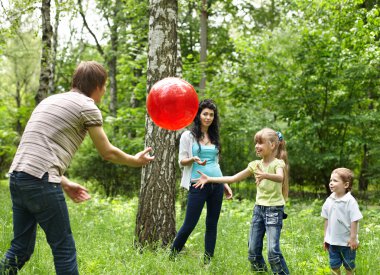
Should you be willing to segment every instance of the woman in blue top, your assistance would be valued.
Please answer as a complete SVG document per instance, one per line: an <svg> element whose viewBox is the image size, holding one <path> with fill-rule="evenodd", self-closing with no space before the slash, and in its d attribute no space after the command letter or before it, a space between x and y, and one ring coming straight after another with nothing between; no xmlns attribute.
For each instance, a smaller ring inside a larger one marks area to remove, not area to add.
<svg viewBox="0 0 380 275"><path fill-rule="evenodd" d="M194 188L193 186L199 177L198 170L209 176L216 177L223 176L218 162L221 149L219 138L219 124L217 108L214 102L208 98L200 102L198 111L193 123L191 131L186 131L181 135L179 153L179 163L182 169L182 175L181 186L189 190L188 197L186 214L184 223L178 232L171 248L173 256L181 251L191 233L195 227L200 217L205 202L207 206L205 241L205 263L207 263L214 254L217 232L217 226L223 199L223 190L225 190L227 199L232 198L232 191L227 184L211 184L202 189Z"/></svg>

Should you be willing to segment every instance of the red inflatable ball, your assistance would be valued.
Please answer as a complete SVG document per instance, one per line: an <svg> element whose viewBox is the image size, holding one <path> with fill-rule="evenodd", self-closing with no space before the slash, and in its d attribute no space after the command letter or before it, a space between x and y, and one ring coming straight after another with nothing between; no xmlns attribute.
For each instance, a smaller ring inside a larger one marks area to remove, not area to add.
<svg viewBox="0 0 380 275"><path fill-rule="evenodd" d="M191 124L197 113L199 103L197 93L191 84L182 79L173 77L168 77L156 82L151 89L147 98L147 111L154 123L160 127L169 130L179 130Z"/></svg>

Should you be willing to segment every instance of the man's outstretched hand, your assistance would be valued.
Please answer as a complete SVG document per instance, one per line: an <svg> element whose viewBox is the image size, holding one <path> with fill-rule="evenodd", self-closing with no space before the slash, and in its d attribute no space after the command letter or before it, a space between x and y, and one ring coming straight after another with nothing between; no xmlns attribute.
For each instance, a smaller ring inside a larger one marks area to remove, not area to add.
<svg viewBox="0 0 380 275"><path fill-rule="evenodd" d="M91 197L89 194L87 189L81 185L77 183L71 181L65 177L62 177L61 185L64 191L70 198L72 200L76 203L80 203L90 199Z"/></svg>

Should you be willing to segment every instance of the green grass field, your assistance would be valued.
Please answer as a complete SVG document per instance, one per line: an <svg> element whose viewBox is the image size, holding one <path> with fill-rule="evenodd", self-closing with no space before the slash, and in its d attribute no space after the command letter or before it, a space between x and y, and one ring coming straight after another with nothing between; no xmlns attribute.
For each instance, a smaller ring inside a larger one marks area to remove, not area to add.
<svg viewBox="0 0 380 275"><path fill-rule="evenodd" d="M142 254L133 247L134 235L134 227L138 202L138 198L130 199L119 197L110 200L100 196L93 195L91 200L82 204L75 204L68 200L72 228L77 248L79 270L81 274L250 274L249 265L247 259L247 238L254 202L247 200L224 201L223 207L219 223L217 245L214 260L208 265L203 265L204 220L205 209L198 225L190 237L184 250L175 262L169 260L169 249L161 249L155 250L145 249ZM330 274L328 266L328 254L322 250L323 234L323 222L320 216L320 212L323 200L302 199L291 199L286 208L289 218L285 220L281 238L281 248L290 270L291 274ZM370 275L380 274L380 241L379 206L367 205L361 209L365 219L360 224L359 238L361 243L357 256L357 274ZM43 232L39 228L37 239L36 249L32 257L19 274L55 274L53 260ZM10 196L7 181L0 181L0 255L2 256L8 248L12 237L12 216ZM177 210L177 229L182 223L184 217L179 214L179 204Z"/></svg>

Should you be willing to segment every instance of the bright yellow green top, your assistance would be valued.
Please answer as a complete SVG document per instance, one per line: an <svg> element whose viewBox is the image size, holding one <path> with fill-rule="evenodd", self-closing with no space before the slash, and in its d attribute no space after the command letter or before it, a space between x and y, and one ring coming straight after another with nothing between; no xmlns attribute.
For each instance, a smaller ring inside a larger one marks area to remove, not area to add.
<svg viewBox="0 0 380 275"><path fill-rule="evenodd" d="M270 180L264 179L260 183L257 187L256 201L256 205L269 206L280 206L285 205L285 200L282 194L282 183L276 182ZM277 168L284 168L286 163L282 160L276 158L266 167L264 166L262 160L257 160L253 161L248 164L248 168L253 175L257 171L258 167L265 173L275 174Z"/></svg>

